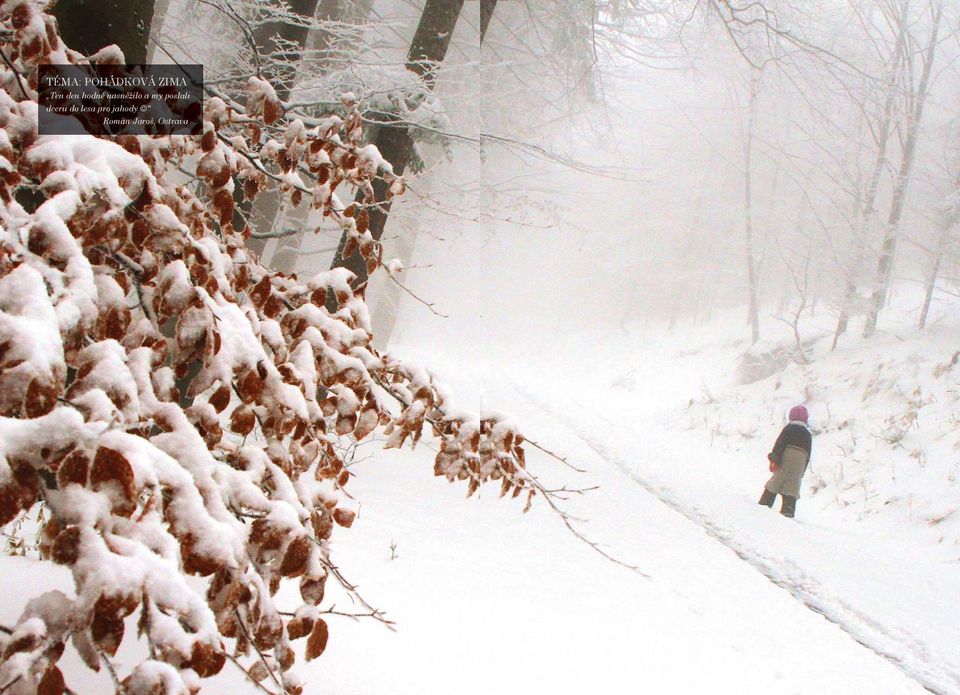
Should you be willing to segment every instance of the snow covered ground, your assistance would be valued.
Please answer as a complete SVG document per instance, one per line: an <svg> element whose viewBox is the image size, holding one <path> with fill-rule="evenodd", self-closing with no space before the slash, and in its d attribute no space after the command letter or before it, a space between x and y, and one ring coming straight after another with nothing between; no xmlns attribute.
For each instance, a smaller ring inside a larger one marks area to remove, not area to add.
<svg viewBox="0 0 960 695"><path fill-rule="evenodd" d="M362 504L356 525L340 532L334 558L368 601L397 622L395 633L370 620L332 619L328 652L300 669L309 693L346 692L366 695L456 693L899 693L960 693L960 551L950 500L959 501L947 469L956 470L956 430L949 427L956 409L958 372L937 366L949 363L956 326L944 322L922 336L904 327L866 343L852 337L833 356L817 346L811 367L791 366L751 385L737 385L737 366L745 347L738 315L705 326L636 338L632 333L590 347L576 340L552 350L494 352L467 341L428 353L407 335L397 351L431 366L456 394L456 404L471 408L498 407L516 416L532 439L566 456L583 474L530 449L529 464L550 486L599 487L569 503L585 534L637 571L610 562L574 537L542 501L524 516L518 501L498 500L494 488L464 501L462 486L449 486L432 475L432 450L380 452L374 445L355 467L354 493ZM754 503L767 475L764 456L782 423L782 411L806 392L814 416L815 456L794 522ZM14 623L25 597L54 586L69 592L69 577L59 569L22 558L2 558L0 566L8 591L0 607L0 624ZM915 423L893 444L883 434L884 413L898 416L912 402L914 380L923 387ZM67 680L78 693L110 692L107 674L88 675L68 653ZM258 692L227 667L217 692ZM869 385L878 355L888 368L879 387ZM343 597L335 608L347 612L364 610Z"/></svg>
<svg viewBox="0 0 960 695"><path fill-rule="evenodd" d="M514 520L510 504L484 499L472 530L460 520L479 504L441 498L427 486L416 497L429 509L437 544L473 581L457 579L471 603L490 596L481 625L467 623L461 603L448 616L412 615L436 650L436 634L467 634L478 643L412 679L430 692L446 670L472 674L458 689L484 691L486 669L471 666L485 641L518 640L507 652L524 656L491 668L497 675L536 672L528 684L518 675L516 691L553 692L649 690L653 692L760 692L771 687L802 693L960 692L960 578L956 507L957 374L950 367L957 331L950 303L940 306L940 319L923 334L909 328L915 298L906 294L900 312L891 308L885 333L868 342L851 334L829 355L828 316L811 322L810 334L823 336L811 349L811 366L790 365L753 384L738 385L740 360L747 347L739 314L700 328L587 344L586 335L554 350L521 350L511 354L471 349L469 340L446 354L422 354L409 344L401 351L431 364L469 405L507 408L537 441L562 452L587 472L580 476L539 455L531 458L552 479L599 488L571 506L590 522L583 527L610 552L648 573L648 580L610 564L576 541L542 507ZM812 408L816 435L814 464L806 479L797 520L789 521L755 503L767 475L765 457L790 405L805 399ZM519 567L526 569L531 596L520 599L512 582ZM441 593L427 571L421 578L429 606ZM422 554L383 563L416 562L432 552L414 528ZM377 487L364 497L367 506L380 505L381 484L370 477ZM381 546L408 542L383 531ZM485 566L474 565L488 545L494 547ZM786 339L771 330L770 346Z"/></svg>

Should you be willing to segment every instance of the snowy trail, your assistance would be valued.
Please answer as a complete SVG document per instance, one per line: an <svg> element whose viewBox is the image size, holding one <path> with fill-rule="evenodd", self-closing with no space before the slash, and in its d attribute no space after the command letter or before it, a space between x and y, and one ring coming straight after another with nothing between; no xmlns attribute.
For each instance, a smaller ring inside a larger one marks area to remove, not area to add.
<svg viewBox="0 0 960 695"><path fill-rule="evenodd" d="M360 457L352 487L362 505L356 523L337 537L333 557L366 598L397 622L397 633L370 622L330 617L331 640L323 656L299 669L308 693L349 692L361 695L486 695L493 692L541 695L735 693L739 695L909 695L960 692L944 661L931 653L927 673L920 662L931 635L913 630L921 639L909 644L908 628L880 641L889 624L850 598L850 589L837 590L843 604L826 592L822 569L782 558L745 533L742 525L752 521L763 534L774 528L806 539L821 531L814 525L799 526L728 492L722 502L749 517L741 524L709 508L709 494L737 489L730 481L677 495L677 485L645 467L687 441L649 441L645 447L630 437L648 436L650 423L637 420L624 432L627 412L605 412L594 421L589 409L563 410L572 395L546 398L552 409L526 399L498 367L467 368L458 356L445 365L457 392L503 406L523 422L528 435L567 455L588 472L580 476L537 453L530 456L531 465L546 483L601 488L594 493L572 499L568 511L591 522L582 529L609 552L649 574L649 580L604 559L574 539L546 504L534 504L528 515L521 514L521 500L498 499L496 490L482 489L468 501L461 486L447 485L432 475L433 450L425 446ZM72 582L64 567L45 568L26 558L7 558L0 571L14 592L0 606L0 625L14 621L27 597L45 589L71 590ZM70 685L77 693L109 692L109 676L85 671L71 646L64 657ZM236 669L225 669L211 691L255 695ZM360 610L332 584L329 599L342 611ZM850 626L862 626L872 649L851 638ZM131 663L126 640L117 656L121 664ZM942 643L957 644L945 630ZM128 634L136 633L133 615ZM572 397L587 398L581 388Z"/></svg>
<svg viewBox="0 0 960 695"><path fill-rule="evenodd" d="M642 476L626 457L578 424L566 417L556 408L548 405L515 382L509 382L516 392L549 417L567 428L592 451L653 497L703 530L708 536L725 546L778 587L786 591L806 607L836 625L858 643L890 663L929 692L941 695L960 693L960 674L949 661L933 651L927 643L900 627L887 624L870 616L825 587L822 581L811 575L790 558L768 554L751 543L740 538L736 529L720 523L667 485Z"/></svg>

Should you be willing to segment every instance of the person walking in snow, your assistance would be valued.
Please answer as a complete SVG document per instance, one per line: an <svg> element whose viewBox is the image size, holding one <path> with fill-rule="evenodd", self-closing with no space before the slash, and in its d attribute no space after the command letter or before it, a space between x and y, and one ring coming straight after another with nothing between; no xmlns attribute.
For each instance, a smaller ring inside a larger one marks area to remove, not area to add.
<svg viewBox="0 0 960 695"><path fill-rule="evenodd" d="M812 448L812 436L808 426L808 412L805 406L797 405L790 410L788 423L781 432L768 456L769 466L772 475L765 485L759 504L772 507L777 495L782 495L781 514L789 518L794 518L801 480L809 462Z"/></svg>

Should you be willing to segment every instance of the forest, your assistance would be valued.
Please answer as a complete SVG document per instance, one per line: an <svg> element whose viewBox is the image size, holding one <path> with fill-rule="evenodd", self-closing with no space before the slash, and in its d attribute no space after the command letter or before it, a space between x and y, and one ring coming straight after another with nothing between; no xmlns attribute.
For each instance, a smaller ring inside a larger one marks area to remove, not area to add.
<svg viewBox="0 0 960 695"><path fill-rule="evenodd" d="M537 693L960 693L960 55L960 2L949 0L0 0L0 695L81 695Z"/></svg>

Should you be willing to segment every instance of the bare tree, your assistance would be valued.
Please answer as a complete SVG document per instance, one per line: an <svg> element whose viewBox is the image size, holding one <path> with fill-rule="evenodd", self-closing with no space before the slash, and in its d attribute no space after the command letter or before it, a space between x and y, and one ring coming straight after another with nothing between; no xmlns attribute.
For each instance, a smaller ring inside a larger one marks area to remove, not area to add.
<svg viewBox="0 0 960 695"><path fill-rule="evenodd" d="M497 0L480 0L480 43L482 44L497 4Z"/></svg>
<svg viewBox="0 0 960 695"><path fill-rule="evenodd" d="M797 362L808 365L809 361L802 339L800 331L800 322L806 309L811 306L811 288L810 275L814 252L814 234L802 232L806 239L806 249L798 266L794 261L786 256L782 256L783 263L791 279L792 287L798 298L796 305L791 308L787 316L778 315L776 318L791 327L795 345Z"/></svg>
<svg viewBox="0 0 960 695"><path fill-rule="evenodd" d="M926 47L920 51L922 70L918 85L909 95L910 102L906 122L906 136L901 160L895 184L890 211L886 226L881 254L878 264L876 281L864 330L864 336L869 337L875 332L879 313L883 307L890 282L902 215L916 155L917 144L925 103L929 93L930 81L943 9L943 1L936 1L931 6L932 18L930 32ZM912 52L905 64L912 69Z"/></svg>
<svg viewBox="0 0 960 695"><path fill-rule="evenodd" d="M127 63L145 63L147 58L147 47L154 10L154 0L60 0L52 9L52 14L56 17L63 41L73 49L89 55L110 44L116 44L123 52Z"/></svg>
<svg viewBox="0 0 960 695"><path fill-rule="evenodd" d="M926 279L924 300L917 327L922 330L926 324L932 299L940 269L950 237L954 228L960 219L960 166L957 166L953 189L938 211L938 234L935 248L933 249L934 259L933 265Z"/></svg>
<svg viewBox="0 0 960 695"><path fill-rule="evenodd" d="M865 192L856 205L859 224L856 236L857 246L853 263L847 272L847 281L831 349L836 349L840 336L846 332L849 323L851 307L855 300L857 289L856 275L863 261L866 238L877 222L877 197L883 171L887 163L887 151L893 128L894 109L897 98L897 77L903 60L905 47L908 3L904 3L901 7L897 24L897 37L889 59L883 85L883 105L879 122L873 124L865 106L862 107L865 121L875 147L875 156Z"/></svg>
<svg viewBox="0 0 960 695"><path fill-rule="evenodd" d="M760 70L753 70L751 77L747 125L744 144L744 223L748 289L748 319L751 329L752 344L758 342L760 336L758 298L754 242L752 187L752 154L755 134L757 110L762 77Z"/></svg>
<svg viewBox="0 0 960 695"><path fill-rule="evenodd" d="M408 53L406 67L421 78L426 92L433 89L439 67L444 59L463 6L463 0L427 0ZM413 158L413 138L408 124L402 122L397 114L380 113L380 123L373 142L384 158L392 163L393 174L401 176ZM383 178L377 178L373 183L373 200L368 200L365 192L359 191L355 203L368 213L367 230L374 242L378 242L383 235L391 205L390 183ZM358 253L345 253L352 250L348 244L350 236L343 234L331 267L344 267L355 273L357 286L363 285L368 277L366 260Z"/></svg>
<svg viewBox="0 0 960 695"><path fill-rule="evenodd" d="M253 38L260 54L270 56L272 60L264 62L262 76L273 85L279 101L286 101L296 80L296 74L301 54L306 44L310 28L309 20L315 16L320 4L320 13L325 17L331 17L337 5L337 0L285 0L289 7L282 15L278 15L258 25L253 33ZM286 16L288 11L292 17Z"/></svg>
<svg viewBox="0 0 960 695"><path fill-rule="evenodd" d="M300 56L305 47L309 31L309 22L303 21L314 18L320 4L320 14L327 18L331 17L337 6L337 0L290 0L290 9L294 18L276 17L257 26L251 37L259 56L271 56L271 61L264 61L265 68L260 75L274 86L278 99L286 102L295 83ZM279 211L282 198L275 190L258 197L256 204L245 201L239 206L241 214L265 221L258 231L269 232ZM262 255L266 242L264 238L252 237L248 243L251 249Z"/></svg>

